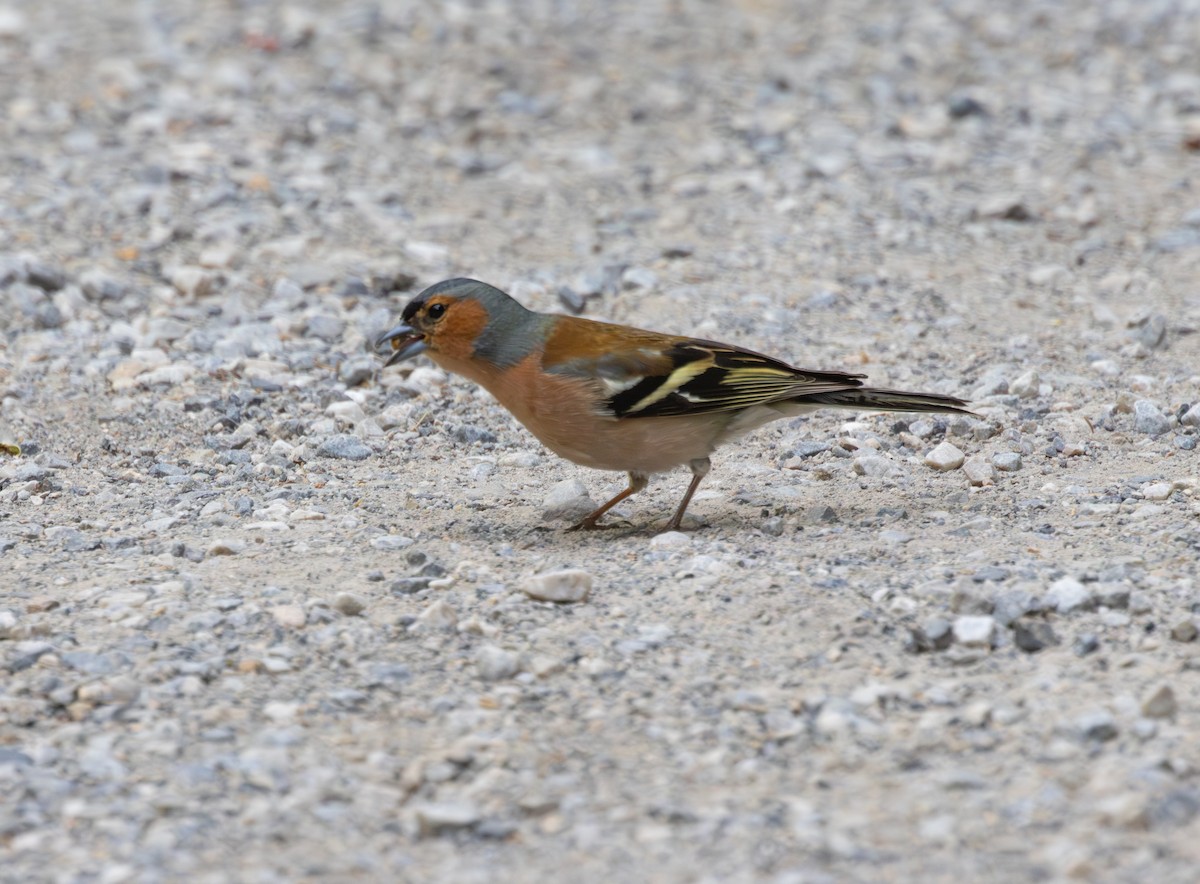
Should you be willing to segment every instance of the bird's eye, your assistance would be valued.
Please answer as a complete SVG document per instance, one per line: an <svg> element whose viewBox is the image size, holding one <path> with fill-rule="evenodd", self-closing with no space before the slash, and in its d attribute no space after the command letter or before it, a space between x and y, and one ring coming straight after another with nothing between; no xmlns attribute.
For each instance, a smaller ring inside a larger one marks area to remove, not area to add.
<svg viewBox="0 0 1200 884"><path fill-rule="evenodd" d="M427 308L426 315L428 319L436 321L442 317L446 310L446 304L438 302L431 305Z"/></svg>

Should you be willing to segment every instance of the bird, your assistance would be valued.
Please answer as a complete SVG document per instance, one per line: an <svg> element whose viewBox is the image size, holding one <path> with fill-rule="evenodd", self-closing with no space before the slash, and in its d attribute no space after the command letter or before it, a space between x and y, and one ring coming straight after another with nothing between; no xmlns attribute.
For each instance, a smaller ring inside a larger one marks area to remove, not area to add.
<svg viewBox="0 0 1200 884"><path fill-rule="evenodd" d="M430 285L404 306L399 324L376 337L375 347L386 367L423 354L441 368L481 385L547 448L567 460L589 468L627 473L629 485L568 530L607 528L599 520L615 506L646 487L651 476L685 464L691 469L692 480L664 530L679 530L690 501L709 470L714 450L769 422L822 408L970 414L965 400L947 395L864 387L865 375L803 369L743 347L681 335L662 333L579 317L532 311L501 290L472 278L453 278Z"/></svg>

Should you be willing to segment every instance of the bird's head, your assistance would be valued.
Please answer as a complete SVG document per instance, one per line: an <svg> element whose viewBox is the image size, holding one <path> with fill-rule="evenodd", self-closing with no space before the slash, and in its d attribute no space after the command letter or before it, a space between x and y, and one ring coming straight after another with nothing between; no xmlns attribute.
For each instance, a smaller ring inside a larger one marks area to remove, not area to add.
<svg viewBox="0 0 1200 884"><path fill-rule="evenodd" d="M427 288L408 303L402 312L400 324L376 337L376 351L388 356L385 367L427 352L436 359L438 355L454 360L485 359L495 365L511 364L527 352L527 324L538 317L500 290L474 279L459 278L443 281Z"/></svg>

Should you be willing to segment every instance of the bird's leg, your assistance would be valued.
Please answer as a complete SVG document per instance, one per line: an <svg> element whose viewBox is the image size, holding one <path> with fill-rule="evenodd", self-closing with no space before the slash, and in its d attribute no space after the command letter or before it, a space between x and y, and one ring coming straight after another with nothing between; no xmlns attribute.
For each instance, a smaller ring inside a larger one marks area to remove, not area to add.
<svg viewBox="0 0 1200 884"><path fill-rule="evenodd" d="M629 486L567 530L572 531L583 529L593 529L604 527L597 524L598 520L614 506L635 493L642 490L648 485L649 474L630 471L629 475Z"/></svg>
<svg viewBox="0 0 1200 884"><path fill-rule="evenodd" d="M691 499L703 478L708 474L711 466L710 458L702 458L688 462L694 476L681 502L674 515L665 527L663 531L675 531L680 529L682 519Z"/></svg>

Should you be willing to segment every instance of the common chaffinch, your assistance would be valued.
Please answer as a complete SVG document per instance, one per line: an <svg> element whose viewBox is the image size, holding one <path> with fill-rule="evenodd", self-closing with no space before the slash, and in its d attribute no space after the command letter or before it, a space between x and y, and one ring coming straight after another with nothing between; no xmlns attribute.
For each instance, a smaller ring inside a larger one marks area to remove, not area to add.
<svg viewBox="0 0 1200 884"><path fill-rule="evenodd" d="M629 485L570 529L599 528L598 520L618 503L646 487L650 475L687 463L693 478L665 530L677 530L691 499L710 467L710 455L719 446L769 422L824 407L909 412L968 413L965 400L945 395L863 387L863 375L801 369L741 347L570 316L532 312L498 289L473 279L455 278L428 287L404 307L401 324L377 337L376 349L392 348L385 367L423 353L440 367L482 385L550 450L582 466L628 473Z"/></svg>

